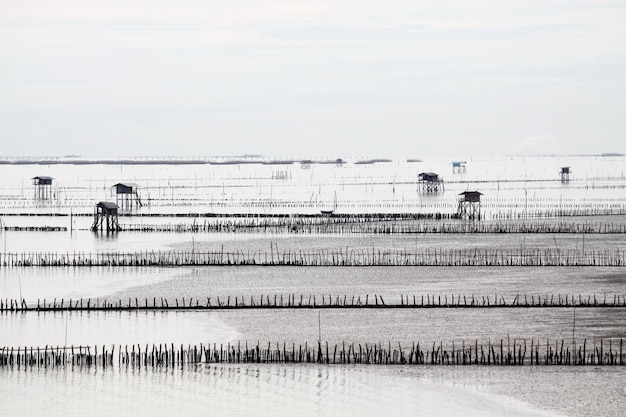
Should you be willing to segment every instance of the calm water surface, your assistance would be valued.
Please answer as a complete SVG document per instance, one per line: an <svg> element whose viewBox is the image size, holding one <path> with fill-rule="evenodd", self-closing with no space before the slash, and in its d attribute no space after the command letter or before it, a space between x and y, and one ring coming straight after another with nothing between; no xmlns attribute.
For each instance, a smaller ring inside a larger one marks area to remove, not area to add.
<svg viewBox="0 0 626 417"><path fill-rule="evenodd" d="M338 366L294 365L197 365L171 369L58 369L0 370L1 412L24 415L75 416L89 415L98 416L174 415L201 416L214 414L232 416L374 416L387 415L410 416L536 416L555 417L567 415L586 417L621 415L626 399L626 371L614 368L600 368L596 369L547 367L543 368L415 367Z"/></svg>
<svg viewBox="0 0 626 417"><path fill-rule="evenodd" d="M468 161L467 173L451 175L449 161L440 160L409 163L402 161L372 165L246 166L0 165L0 218L3 226L60 226L73 232L1 232L0 252L46 252L225 251L250 253L289 250L379 250L474 249L626 250L624 235L375 235L268 235L188 233L123 233L97 236L88 231L95 202L115 200L110 187L117 182L137 182L146 205L138 211L145 214L228 212L257 213L298 212L315 214L336 202L339 212L454 212L458 193L472 188L484 191L484 213L518 215L526 210L584 209L623 209L626 201L624 158L582 157L504 158ZM620 416L626 408L626 371L621 367L489 367L250 365L200 365L171 369L22 369L0 368L0 415L102 416L119 415L194 415L411 416ZM397 343L401 345L504 340L589 340L626 338L626 309L559 309L307 310L132 312L0 313L0 346L115 345L165 343L315 343L319 338L330 343ZM31 304L43 299L152 300L198 300L269 296L364 297L383 296L386 301L397 303L402 295L433 296L500 297L562 295L612 297L626 294L625 268L491 268L413 267L309 268L287 267L74 268L0 268L0 298L24 298ZM417 193L417 173L437 171L446 179L445 193L430 196ZM33 201L32 176L45 174L55 178L54 201ZM136 224L181 224L191 219L123 217L119 221ZM623 215L564 219L568 222L626 222ZM558 182L559 166L571 166L574 173L569 184Z"/></svg>

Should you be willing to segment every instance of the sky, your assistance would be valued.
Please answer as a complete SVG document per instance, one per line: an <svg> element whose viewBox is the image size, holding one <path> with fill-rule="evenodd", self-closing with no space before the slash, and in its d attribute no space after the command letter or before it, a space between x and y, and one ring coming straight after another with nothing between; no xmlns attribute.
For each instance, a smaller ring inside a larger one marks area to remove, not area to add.
<svg viewBox="0 0 626 417"><path fill-rule="evenodd" d="M286 158L341 157L470 157L474 156L626 153L626 1L596 0L453 1L407 0L174 0L54 0L1 0L0 5L0 156L222 156L252 154Z"/></svg>

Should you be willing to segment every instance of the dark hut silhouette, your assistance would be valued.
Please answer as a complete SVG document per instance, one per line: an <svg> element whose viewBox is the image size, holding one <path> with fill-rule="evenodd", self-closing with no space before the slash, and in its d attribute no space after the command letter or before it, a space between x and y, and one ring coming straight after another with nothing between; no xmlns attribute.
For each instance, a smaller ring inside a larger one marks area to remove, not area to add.
<svg viewBox="0 0 626 417"><path fill-rule="evenodd" d="M94 221L91 228L92 231L99 231L116 232L120 230L118 219L118 211L119 207L116 203L108 202L99 202L94 209Z"/></svg>
<svg viewBox="0 0 626 417"><path fill-rule="evenodd" d="M47 200L53 198L52 188L53 178L48 176L37 176L32 178L35 189L34 194L34 198L37 200Z"/></svg>
<svg viewBox="0 0 626 417"><path fill-rule="evenodd" d="M459 194L458 208L457 213L459 217L469 219L474 219L481 220L481 197L483 194L477 191L465 191Z"/></svg>
<svg viewBox="0 0 626 417"><path fill-rule="evenodd" d="M139 186L134 183L125 182L127 183L118 183L114 185L116 196L116 204L123 208L131 208L134 206L143 206L138 192Z"/></svg>
<svg viewBox="0 0 626 417"><path fill-rule="evenodd" d="M426 193L438 193L443 191L444 187L444 182L442 177L435 173L431 172L423 172L418 175L418 187L419 191Z"/></svg>

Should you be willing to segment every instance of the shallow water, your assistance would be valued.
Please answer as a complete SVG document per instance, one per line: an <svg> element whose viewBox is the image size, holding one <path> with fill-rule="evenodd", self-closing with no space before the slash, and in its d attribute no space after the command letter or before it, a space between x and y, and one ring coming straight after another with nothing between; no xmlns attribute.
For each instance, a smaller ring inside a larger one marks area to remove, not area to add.
<svg viewBox="0 0 626 417"><path fill-rule="evenodd" d="M277 344L315 345L319 339L331 345L344 343L365 344L391 343L409 350L413 344L420 343L424 350L434 343L446 346L477 343L482 344L527 344L529 349L531 343L543 345L563 340L568 346L573 346L572 335L580 346L585 339L590 346L601 339L607 344L610 339L618 347L620 338L626 339L626 332L623 326L626 316L624 309L579 309L574 313L573 309L471 310L462 309L386 310L369 309L365 310L248 310L213 312L186 311L166 312L111 312L11 313L0 314L0 327L4 330L0 336L0 346L78 346L174 343L178 344L247 343L255 346L257 342Z"/></svg>
<svg viewBox="0 0 626 417"><path fill-rule="evenodd" d="M172 369L37 369L23 371L0 369L0 390L3 394L0 410L29 415L74 416L89 414L94 416L169 415L197 416L210 414L241 416L297 415L308 416L374 416L385 415L412 416L417 415L440 416L537 416L554 417L567 415L584 417L620 415L626 400L626 371L610 367L597 369L548 367L533 368L425 367L409 367L286 365L242 365L195 365Z"/></svg>
<svg viewBox="0 0 626 417"><path fill-rule="evenodd" d="M45 298L47 303L55 299L96 299L114 301L138 298L142 305L148 298L150 305L155 299L193 299L205 305L208 297L225 299L230 296L234 305L234 297L244 298L248 304L251 295L257 300L261 296L279 297L293 295L297 302L308 301L309 296L344 299L365 302L365 296L382 295L388 303L400 303L401 296L409 296L409 302L420 304L434 295L444 303L463 296L470 305L472 296L482 302L482 297L504 297L509 304L518 295L529 302L560 295L584 299L596 295L599 302L606 300L611 303L618 294L623 298L626 285L626 270L620 267L346 267L203 266L199 267L104 267L83 268L63 267L32 267L0 268L0 293L4 298L25 299L30 305Z"/></svg>
<svg viewBox="0 0 626 417"><path fill-rule="evenodd" d="M503 158L468 161L468 172L451 175L449 161L397 162L373 165L247 166L0 165L0 217L3 226L67 226L67 232L1 232L2 252L50 252L223 251L258 252L334 250L437 250L482 248L492 250L551 249L585 251L626 250L624 235L540 234L439 235L275 235L188 233L124 233L105 235L88 232L93 206L97 201L114 199L111 184L130 181L141 184L142 199L151 203L134 212L147 214L227 212L256 213L318 213L337 201L337 212L455 212L457 193L470 189L482 190L485 213L516 215L533 210L626 208L624 158L583 157ZM208 415L280 415L329 416L339 415L526 416L618 416L626 406L626 373L622 367L337 366L248 364L244 365L196 365L170 369L0 368L0 415ZM503 309L400 309L294 310L70 312L0 314L0 346L22 346L235 343L352 343L391 343L403 346L461 343L553 343L560 338L566 344L626 339L626 308ZM471 267L249 267L107 268L0 268L0 298L26 299L32 306L38 301L89 299L143 303L157 300L206 302L215 299L286 296L321 299L383 297L387 303L399 303L401 295L420 298L503 297L510 303L517 295L535 299L561 295L606 298L626 295L626 274L623 267ZM432 171L445 174L445 193L427 196L417 191L416 173ZM47 174L55 178L54 201L34 201L30 177ZM169 217L121 217L128 224L181 224L193 219ZM557 221L626 223L623 216L564 218ZM558 167L570 165L574 172L570 184L558 181Z"/></svg>
<svg viewBox="0 0 626 417"><path fill-rule="evenodd" d="M316 213L335 204L343 212L401 212L405 211L444 212L456 210L457 196L462 191L477 189L484 193L485 213L494 213L538 209L593 207L605 208L613 204L623 206L626 201L624 193L624 157L508 157L484 159L477 158L467 161L467 172L453 175L450 161L441 159L411 163L401 160L377 164L354 164L354 160L338 166L334 164L314 164L308 167L298 163L290 165L72 165L55 164L45 165L0 165L0 209L18 212L29 211L49 212L54 209L68 214L71 206L74 211L90 214L95 202L115 200L111 187L118 182L133 182L139 185L145 212L175 212L203 211L229 213L233 211L259 213L294 212ZM445 191L437 195L421 195L417 190L417 175L422 172L436 172L445 179ZM54 177L53 200L46 203L31 201L35 192L30 179L38 174ZM562 166L571 166L573 173L569 183L561 184L558 173Z"/></svg>

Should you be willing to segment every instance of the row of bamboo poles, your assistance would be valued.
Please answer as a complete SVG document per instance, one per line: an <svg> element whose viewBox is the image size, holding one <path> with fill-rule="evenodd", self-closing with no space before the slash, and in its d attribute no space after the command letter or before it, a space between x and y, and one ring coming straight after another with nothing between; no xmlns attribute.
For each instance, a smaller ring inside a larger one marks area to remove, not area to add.
<svg viewBox="0 0 626 417"><path fill-rule="evenodd" d="M272 266L461 266L591 266L613 267L626 266L626 251L618 249L592 250L563 250L558 248L508 249L471 248L467 249L428 249L420 251L381 249L343 248L332 250L323 249L310 251L296 250L279 250L272 245L271 251L246 251L226 252L222 250L210 251L145 251L125 253L109 252L85 253L81 252L65 253L46 252L0 253L0 267L97 267L190 266L242 266L249 265Z"/></svg>
<svg viewBox="0 0 626 417"><path fill-rule="evenodd" d="M582 207L564 208L528 209L524 208L522 204L500 204L502 203L486 204L481 205L488 216L484 216L490 220L537 219L543 219L567 217L619 216L626 214L626 207L621 204L605 204L598 207ZM508 207L508 210L503 210L502 207Z"/></svg>
<svg viewBox="0 0 626 417"><path fill-rule="evenodd" d="M504 221L486 222L460 221L449 222L419 221L386 217L341 216L323 217L295 217L266 218L243 218L224 220L205 220L201 222L149 224L120 224L120 231L147 232L192 233L252 233L275 234L424 234L428 233L445 234L477 233L486 234L501 233L538 234L542 233L559 234L626 234L626 223L592 222L511 222Z"/></svg>
<svg viewBox="0 0 626 417"><path fill-rule="evenodd" d="M120 224L121 230L130 231L157 232L269 233L298 233L321 234L325 233L384 234L447 233L560 233L605 234L626 234L626 223L614 222L568 221L551 222L543 221L514 221L500 220L489 222L461 221L456 214L432 213L428 214L418 213L393 214L395 213L314 215L253 215L219 214L201 215L197 213L155 214L137 214L127 213L119 217L159 218L163 217L186 218L194 218L190 223L174 223L150 224L136 223ZM67 230L67 227L31 227L5 227L5 230L35 230L48 231Z"/></svg>
<svg viewBox="0 0 626 417"><path fill-rule="evenodd" d="M6 227L0 228L0 230L16 232L25 231L48 232L52 232L67 231L68 229L67 227L59 226L4 226ZM1 222L0 225L1 227Z"/></svg>
<svg viewBox="0 0 626 417"><path fill-rule="evenodd" d="M560 340L542 342L537 340L500 340L500 343L484 342L440 344L434 343L425 348L418 343L403 348L399 342L396 348L389 342L384 345L380 343L367 344L344 343L331 345L319 342L315 345L288 343L262 346L259 342L251 347L246 344L204 344L175 347L174 344L145 345L144 349L139 345L111 346L110 351L104 346L51 347L0 347L0 368L39 368L77 366L82 367L119 367L142 368L170 367L194 364L276 363L355 364L391 365L504 365L522 366L527 365L591 365L624 366L626 358L623 352L623 338L595 341L588 346L586 339L581 342Z"/></svg>
<svg viewBox="0 0 626 417"><path fill-rule="evenodd" d="M349 296L313 295L275 294L255 296L231 296L179 299L169 300L164 297L148 299L128 298L128 300L89 299L38 299L36 304L23 299L0 299L0 312L57 311L110 311L195 309L206 310L243 309L274 309L285 308L294 309L303 308L307 309L314 308L553 308L557 307L606 308L626 308L626 295L612 295L599 297L595 295L577 296L566 294L526 295L513 297L495 294L478 296L454 295L438 295L424 294L420 296L400 294L400 302L386 302L381 295Z"/></svg>
<svg viewBox="0 0 626 417"><path fill-rule="evenodd" d="M480 203L490 219L519 219L619 215L626 215L626 205L623 198L599 199L588 200L568 199L561 202L550 199L498 198L490 198L484 197ZM311 201L307 200L295 200L291 198L240 198L230 195L215 198L211 196L199 197L197 193L191 192L175 195L169 193L161 197L153 195L142 199L143 205L157 209L161 207L179 207L188 209L193 206L199 210L211 210L206 215L213 216L215 211L239 212L243 215L253 212L253 215L263 215L270 210L275 212L304 214L313 212L319 215L319 210L334 205L334 201L328 200ZM394 198L385 200L369 199L355 199L341 200L337 202L337 210L344 213L376 213L380 212L413 213L419 212L423 214L438 212L449 218L456 215L458 200L456 193L453 198L417 199L406 199L398 200ZM93 207L92 198L86 196L82 198L70 198L51 200L33 200L29 198L14 198L9 201L0 201L0 208L23 209L18 215L31 215L27 210L40 207L72 208L78 211L73 215L90 215L87 210L79 213L78 209L88 209ZM604 187L611 190L624 187Z"/></svg>

